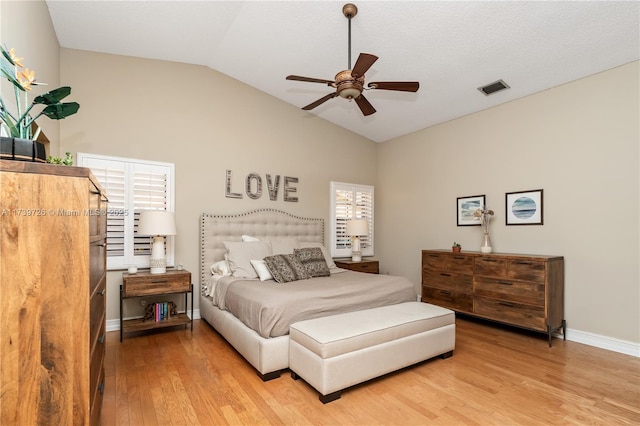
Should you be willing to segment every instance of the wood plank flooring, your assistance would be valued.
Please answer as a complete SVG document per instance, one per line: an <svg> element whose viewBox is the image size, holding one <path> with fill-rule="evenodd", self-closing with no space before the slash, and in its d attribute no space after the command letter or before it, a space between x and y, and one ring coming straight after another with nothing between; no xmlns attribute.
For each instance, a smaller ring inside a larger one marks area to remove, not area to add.
<svg viewBox="0 0 640 426"><path fill-rule="evenodd" d="M456 350L451 358L430 360L346 390L340 399L325 405L318 400L318 393L302 380L294 381L286 371L279 379L263 382L252 367L219 335L204 320L195 320L193 332L179 328L130 337L119 343L119 332L108 333L106 352L106 385L101 419L102 426L123 425L504 425L640 425L640 359L573 342L554 339L552 348L548 348L546 336L464 318L457 318Z"/></svg>

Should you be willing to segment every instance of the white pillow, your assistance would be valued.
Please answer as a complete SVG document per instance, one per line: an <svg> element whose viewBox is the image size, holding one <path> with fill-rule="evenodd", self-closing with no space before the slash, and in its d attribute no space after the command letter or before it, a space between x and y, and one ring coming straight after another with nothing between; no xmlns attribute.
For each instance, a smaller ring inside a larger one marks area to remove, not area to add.
<svg viewBox="0 0 640 426"><path fill-rule="evenodd" d="M262 281L272 280L274 279L267 266L264 260L251 260L250 262L253 267L258 275L259 279Z"/></svg>
<svg viewBox="0 0 640 426"><path fill-rule="evenodd" d="M329 269L333 269L338 268L333 260L333 258L329 255L328 251L322 243L316 242L300 242L300 247L303 248L316 247L320 247L329 268Z"/></svg>
<svg viewBox="0 0 640 426"><path fill-rule="evenodd" d="M248 235L242 235L241 237L243 242L255 242L260 241L259 239Z"/></svg>
<svg viewBox="0 0 640 426"><path fill-rule="evenodd" d="M270 243L259 241L253 242L223 242L227 250L225 257L232 275L239 278L258 278L257 274L250 261L253 259L261 259L271 255L271 248Z"/></svg>
<svg viewBox="0 0 640 426"><path fill-rule="evenodd" d="M210 269L212 274L219 275L231 275L231 272L227 263L226 260L221 260L211 265Z"/></svg>

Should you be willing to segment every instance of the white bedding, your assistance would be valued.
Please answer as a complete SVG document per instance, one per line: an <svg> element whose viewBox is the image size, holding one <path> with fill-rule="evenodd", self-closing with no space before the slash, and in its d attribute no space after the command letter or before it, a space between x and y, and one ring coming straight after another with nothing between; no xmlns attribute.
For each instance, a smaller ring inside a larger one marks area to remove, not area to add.
<svg viewBox="0 0 640 426"><path fill-rule="evenodd" d="M214 305L231 313L249 327L265 338L287 335L291 324L302 320L416 300L414 285L404 277L363 273L336 269L329 277L319 277L287 283L277 283L273 281L261 281L257 279L244 279L227 276L213 275L204 293L211 298Z"/></svg>

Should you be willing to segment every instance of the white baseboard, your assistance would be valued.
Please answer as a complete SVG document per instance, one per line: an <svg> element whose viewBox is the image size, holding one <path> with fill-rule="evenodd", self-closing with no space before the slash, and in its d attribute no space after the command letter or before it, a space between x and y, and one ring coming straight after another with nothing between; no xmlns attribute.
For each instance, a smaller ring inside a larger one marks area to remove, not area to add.
<svg viewBox="0 0 640 426"><path fill-rule="evenodd" d="M567 329L567 340L592 346L612 351L629 355L636 357L640 357L640 344L591 333L572 329Z"/></svg>
<svg viewBox="0 0 640 426"><path fill-rule="evenodd" d="M121 320L117 319L106 320L106 332L117 331L121 330L120 329L120 321ZM200 313L199 309L194 309L193 314L193 319L201 319ZM140 318L138 317L133 317L129 318L123 318L125 319L129 319Z"/></svg>

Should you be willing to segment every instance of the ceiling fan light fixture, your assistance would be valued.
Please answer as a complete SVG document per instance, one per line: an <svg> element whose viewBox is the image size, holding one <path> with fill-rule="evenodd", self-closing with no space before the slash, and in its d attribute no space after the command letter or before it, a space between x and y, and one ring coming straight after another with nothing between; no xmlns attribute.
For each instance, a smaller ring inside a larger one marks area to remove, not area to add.
<svg viewBox="0 0 640 426"><path fill-rule="evenodd" d="M361 93L361 91L354 87L349 87L339 91L339 96L343 98L349 99L353 99L358 97Z"/></svg>

